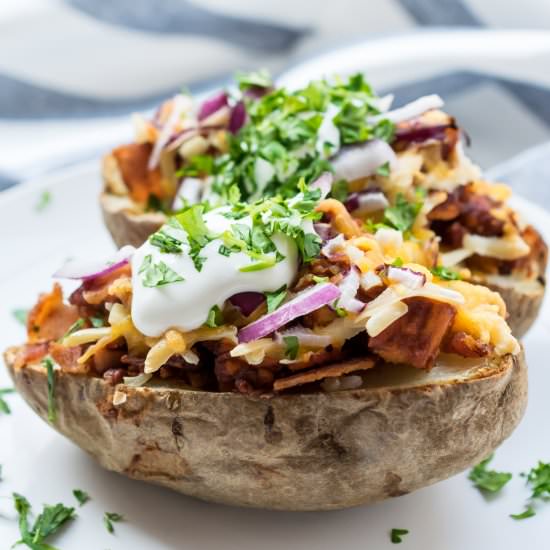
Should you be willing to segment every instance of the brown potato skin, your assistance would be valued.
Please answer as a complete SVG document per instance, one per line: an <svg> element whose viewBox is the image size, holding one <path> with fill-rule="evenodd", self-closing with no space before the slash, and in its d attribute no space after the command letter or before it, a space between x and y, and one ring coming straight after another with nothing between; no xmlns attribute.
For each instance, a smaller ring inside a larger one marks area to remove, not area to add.
<svg viewBox="0 0 550 550"><path fill-rule="evenodd" d="M156 483L204 500L240 506L284 510L308 511L346 508L402 495L453 475L482 460L511 434L523 415L527 398L527 371L523 354L495 359L473 369L466 379L451 378L421 385L379 384L370 388L330 393L291 394L261 399L233 393L198 392L167 386L134 388L121 385L117 388L128 396L126 402L116 407L111 403L115 389L102 380L56 371L55 396L57 419L54 428L95 457L103 467L137 479ZM14 369L13 363L16 347L5 352L5 360L17 389L39 416L47 419L47 385L45 368L37 364Z"/></svg>

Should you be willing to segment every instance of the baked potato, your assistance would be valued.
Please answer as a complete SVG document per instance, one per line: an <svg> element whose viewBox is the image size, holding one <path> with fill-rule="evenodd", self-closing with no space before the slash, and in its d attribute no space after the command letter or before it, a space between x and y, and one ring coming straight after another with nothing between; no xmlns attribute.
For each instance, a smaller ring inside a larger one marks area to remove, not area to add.
<svg viewBox="0 0 550 550"><path fill-rule="evenodd" d="M228 200L231 187L238 189L242 199L251 201L280 192L286 195L296 192L300 177L310 178L329 167L336 176L332 196L342 201L355 217L372 224L387 224L400 230L407 224L416 238L441 252L435 264L460 273L461 278L501 291L507 305L510 325L520 338L534 322L544 295L547 246L534 228L524 223L508 205L509 189L501 184L484 181L480 169L464 155L460 131L454 119L440 110L444 102L437 96L425 96L399 109L389 110L389 98L377 98L359 73L344 81L313 81L305 88L290 92L274 88L266 76L239 77L239 91L221 92L194 109L189 98L178 95L163 104L151 121L136 116L136 142L116 148L103 158L104 191L99 199L105 222L116 244L139 246L167 220L167 214L205 199L216 204ZM407 222L411 215L418 216L414 225Z"/></svg>
<svg viewBox="0 0 550 550"><path fill-rule="evenodd" d="M486 458L513 431L525 409L527 394L527 372L522 354L506 356L461 370L437 366L427 373L404 367L381 368L366 375L365 388L329 393L316 392L274 396L268 399L237 394L194 391L161 381L153 387L114 387L104 380L58 371L55 384L56 429L94 457L103 467L140 480L156 483L194 497L234 505L285 510L328 510L355 506L405 494L451 476ZM47 421L47 371L39 364L14 367L17 349L9 349L4 356L17 390L40 417ZM113 405L114 392L124 393L125 401L117 406Z"/></svg>
<svg viewBox="0 0 550 550"><path fill-rule="evenodd" d="M501 297L483 286L448 279L426 267L433 264L432 251L395 228L379 227L373 232L355 220L341 202L327 198L331 177L327 173L291 198L273 197L251 203L237 202L207 211L198 204L171 218L137 250L126 247L104 263L69 261L55 276L82 281L65 302L60 285L40 297L28 317L26 344L7 350L5 359L17 388L36 412L110 469L167 486L193 496L236 505L292 510L324 510L353 506L408 492L449 476L481 460L509 435L520 419L526 403L526 369L520 347L505 321L506 309Z"/></svg>

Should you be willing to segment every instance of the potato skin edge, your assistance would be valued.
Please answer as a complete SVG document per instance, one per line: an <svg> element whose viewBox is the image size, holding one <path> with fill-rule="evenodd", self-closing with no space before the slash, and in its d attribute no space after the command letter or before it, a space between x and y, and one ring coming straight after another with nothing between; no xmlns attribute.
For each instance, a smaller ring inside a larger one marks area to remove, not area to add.
<svg viewBox="0 0 550 550"><path fill-rule="evenodd" d="M100 379L56 372L56 429L98 460L103 467L137 479L152 482L204 500L240 506L284 510L307 511L347 508L406 494L456 474L485 458L512 432L524 413L527 399L527 370L523 354L500 358L465 381L439 383L420 386L371 388L331 393L292 394L263 399L228 393L211 393L172 388L136 388L120 385L116 388L128 395L125 403L117 407L111 403L115 389ZM45 369L40 365L12 366L17 347L5 352L5 359L17 390L40 417L47 421L47 386Z"/></svg>

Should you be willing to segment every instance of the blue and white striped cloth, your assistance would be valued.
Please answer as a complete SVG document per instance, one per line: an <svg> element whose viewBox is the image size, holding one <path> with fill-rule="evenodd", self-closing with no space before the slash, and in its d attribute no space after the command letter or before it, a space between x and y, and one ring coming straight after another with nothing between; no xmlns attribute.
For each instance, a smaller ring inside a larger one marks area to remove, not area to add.
<svg viewBox="0 0 550 550"><path fill-rule="evenodd" d="M321 0L231 0L39 0L3 0L0 4L0 190L54 168L94 156L131 136L131 128L127 117L130 112L151 108L162 98L185 86L193 91L223 82L236 70L266 67L276 73L293 61L339 43L384 33L406 31L421 25L514 27L550 29L550 2L546 0L524 0L520 3L486 0L343 0L337 2ZM538 142L550 138L550 112L548 94L538 95L536 89L522 89L522 84L504 83L506 93L511 94L526 108L536 111L538 120L529 131L536 133ZM474 86L473 76L461 74L438 84L454 92ZM401 96L414 95L419 89L412 85Z"/></svg>

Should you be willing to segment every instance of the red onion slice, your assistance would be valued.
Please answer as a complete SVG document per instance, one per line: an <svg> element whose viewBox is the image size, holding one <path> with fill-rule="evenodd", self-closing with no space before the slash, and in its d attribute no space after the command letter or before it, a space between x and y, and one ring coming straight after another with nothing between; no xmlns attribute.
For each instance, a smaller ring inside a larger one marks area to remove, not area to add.
<svg viewBox="0 0 550 550"><path fill-rule="evenodd" d="M389 206L389 202L382 191L368 190L368 189L357 193L353 193L349 195L345 202L346 209L350 212L355 212L360 215L368 214L382 210L383 210Z"/></svg>
<svg viewBox="0 0 550 550"><path fill-rule="evenodd" d="M199 122L216 112L220 109L228 105L228 97L226 93L222 91L213 97L208 99L202 103L199 112L198 117Z"/></svg>
<svg viewBox="0 0 550 550"><path fill-rule="evenodd" d="M309 185L310 189L319 189L321 192L321 199L324 199L328 195L331 190L332 185L333 181L333 175L329 172L324 172L315 180Z"/></svg>
<svg viewBox="0 0 550 550"><path fill-rule="evenodd" d="M318 222L313 224L315 232L317 233L324 243L330 240L333 235L332 231L332 227L330 223Z"/></svg>
<svg viewBox="0 0 550 550"><path fill-rule="evenodd" d="M426 282L426 276L422 273L414 271L408 268L404 268L392 266L388 266L386 270L386 277L389 281L399 283L412 290L416 290L422 287Z"/></svg>
<svg viewBox="0 0 550 550"><path fill-rule="evenodd" d="M308 347L319 348L324 348L332 343L332 338L328 335L322 335L314 333L312 330L300 326L296 326L275 334L275 339L280 342L284 342L284 337L293 336L297 337L300 345Z"/></svg>
<svg viewBox="0 0 550 550"><path fill-rule="evenodd" d="M305 290L296 295L293 299L287 302L271 313L265 315L256 321L246 326L239 331L238 337L240 343L246 343L263 337L271 334L281 327L297 318L308 314L332 302L340 297L341 292L339 288L330 283L321 283Z"/></svg>
<svg viewBox="0 0 550 550"><path fill-rule="evenodd" d="M229 131L233 134L236 134L241 128L244 124L246 120L246 111L245 106L243 101L239 101L233 108L231 114L228 127Z"/></svg>
<svg viewBox="0 0 550 550"><path fill-rule="evenodd" d="M387 163L393 168L397 160L395 153L389 144L384 141L378 139L374 139L358 145L352 146L342 149L338 155L334 157L331 161L334 171L334 178L337 180L343 179L347 181L354 181L375 174L378 168Z"/></svg>
<svg viewBox="0 0 550 550"><path fill-rule="evenodd" d="M108 260L103 262L93 261L71 260L67 261L64 265L53 274L54 278L74 279L86 281L105 275L127 264L135 251L134 247L128 245L121 248L113 257Z"/></svg>
<svg viewBox="0 0 550 550"><path fill-rule="evenodd" d="M339 284L338 287L342 292L337 305L349 312L358 313L364 309L365 304L359 300L355 298L360 285L360 274L358 268L353 265L349 272Z"/></svg>
<svg viewBox="0 0 550 550"><path fill-rule="evenodd" d="M452 127L452 124L427 125L423 125L419 123L396 129L394 141L401 141L409 143L423 143L429 141L441 141L445 140L447 129Z"/></svg>
<svg viewBox="0 0 550 550"><path fill-rule="evenodd" d="M233 295L229 298L229 302L240 310L243 315L247 317L261 305L265 300L264 294L257 292L244 292Z"/></svg>
<svg viewBox="0 0 550 550"><path fill-rule="evenodd" d="M388 120L394 123L397 123L412 119L417 117L428 111L441 108L444 104L444 102L440 96L435 94L423 96L399 108L367 118L367 122L370 124L376 124L382 120Z"/></svg>
<svg viewBox="0 0 550 550"><path fill-rule="evenodd" d="M179 93L173 99L171 112L158 137L154 145L153 149L149 158L147 168L152 171L158 165L162 151L167 144L174 133L174 130L180 120L181 116L188 104L187 98Z"/></svg>

